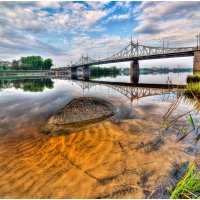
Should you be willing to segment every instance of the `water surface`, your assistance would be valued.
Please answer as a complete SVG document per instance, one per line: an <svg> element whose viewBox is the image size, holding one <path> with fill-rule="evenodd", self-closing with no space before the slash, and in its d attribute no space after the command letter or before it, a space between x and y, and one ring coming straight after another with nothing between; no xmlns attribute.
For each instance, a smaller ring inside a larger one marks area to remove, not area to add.
<svg viewBox="0 0 200 200"><path fill-rule="evenodd" d="M141 74L139 75L139 79L138 83L145 83L162 84L166 84L170 81L169 80L174 84L186 84L186 79L188 75L192 74L192 72L176 73L169 72L171 73L163 74L156 73L154 74ZM115 77L111 77L95 78L94 80L108 81L115 82L126 82L130 83L131 81L129 75L119 75Z"/></svg>
<svg viewBox="0 0 200 200"><path fill-rule="evenodd" d="M181 142L177 143L178 136L175 128L171 129L165 135L161 134L164 125L163 117L176 96L176 92L166 90L166 93L156 92L152 94L145 93L146 89L129 88L125 86L111 87L101 84L85 84L81 81L42 78L44 79L20 80L1 82L0 103L0 198L147 198L161 185L165 185L168 180L174 162L181 163L193 160L199 151L199 145L194 145L194 135L191 135ZM51 115L55 113L73 99L82 96L93 96L102 98L111 102L119 108L119 112L114 116L81 131L68 134L53 135L43 135L40 130L42 126ZM194 106L182 101L172 116L176 117L188 111ZM148 81L152 84L152 78L163 83L166 76L152 75L140 76L140 82ZM176 127L182 125L186 128L191 128L186 115L178 121ZM177 74L173 74L174 83L185 83L185 73L177 79ZM129 77L118 77L117 81L129 82ZM193 113L194 120L198 121L198 114ZM154 197L159 197L160 190ZM139 96L135 94L142 91Z"/></svg>

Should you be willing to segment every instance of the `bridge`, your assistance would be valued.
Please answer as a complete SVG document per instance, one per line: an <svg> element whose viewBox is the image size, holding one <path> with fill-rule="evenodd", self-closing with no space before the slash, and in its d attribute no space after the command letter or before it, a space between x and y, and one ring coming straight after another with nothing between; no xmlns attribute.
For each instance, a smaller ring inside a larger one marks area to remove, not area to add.
<svg viewBox="0 0 200 200"><path fill-rule="evenodd" d="M89 66L96 65L112 63L120 62L124 62L131 61L130 68L130 75L133 76L133 74L138 72L139 70L139 61L142 60L155 59L168 58L179 57L194 56L193 69L196 73L196 71L200 71L200 49L197 45L197 47L185 47L175 48L157 47L153 47L144 45L140 45L138 42L134 43L131 38L131 42L124 48L120 51L116 53L111 56L101 59L92 59L91 57L87 56L84 57L83 54L81 57L78 61L73 64L68 65L68 70L70 70L70 74L75 77L77 73L77 69L80 68L83 70L83 74L85 75L89 73Z"/></svg>
<svg viewBox="0 0 200 200"><path fill-rule="evenodd" d="M138 100L141 98L150 96L155 95L162 95L175 93L185 87L183 86L178 88L178 86L172 85L152 84L138 84L138 85L133 87L132 84L128 83L118 83L95 81L91 81L75 80L71 80L75 83L80 86L83 90L88 89L88 90L93 87L97 85L100 85L105 86L116 91L120 93L126 97L131 101L132 104L133 100Z"/></svg>

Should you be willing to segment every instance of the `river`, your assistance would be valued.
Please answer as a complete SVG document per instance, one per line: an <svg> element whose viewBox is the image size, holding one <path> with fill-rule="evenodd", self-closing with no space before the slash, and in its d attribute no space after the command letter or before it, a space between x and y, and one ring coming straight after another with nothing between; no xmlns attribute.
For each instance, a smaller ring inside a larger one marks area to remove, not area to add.
<svg viewBox="0 0 200 200"><path fill-rule="evenodd" d="M135 87L121 86L114 87L114 85L93 83L75 80L69 80L64 77L47 78L1 79L0 86L0 198L152 198L169 197L169 193L163 190L171 184L171 175L175 166L193 161L200 149L199 144L194 144L195 133L191 134L182 141L177 142L180 136L177 134L180 126L188 130L191 128L186 115L178 120L174 125L166 131L166 123L164 117L177 95L176 91L159 91L158 89L150 90L144 87L140 88ZM78 132L73 132L69 134L45 135L40 131L42 126L50 116L57 112L71 100L83 96L93 96L102 98L114 104L119 110L117 114L101 122L97 123ZM150 83L165 84L169 79L174 84L185 84L188 73L169 73L171 74L140 75L138 83ZM194 105L186 100L182 99L171 117L173 119L193 109ZM119 82L130 82L129 76L122 76L101 78L96 80ZM191 112L196 124L199 120L197 112Z"/></svg>

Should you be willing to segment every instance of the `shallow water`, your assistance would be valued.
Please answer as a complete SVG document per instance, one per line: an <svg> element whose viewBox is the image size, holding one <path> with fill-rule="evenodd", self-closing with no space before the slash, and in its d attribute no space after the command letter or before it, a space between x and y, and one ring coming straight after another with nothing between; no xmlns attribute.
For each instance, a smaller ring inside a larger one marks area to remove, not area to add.
<svg viewBox="0 0 200 200"><path fill-rule="evenodd" d="M16 84L9 84L1 89L0 98L0 198L148 198L158 186L165 185L168 178L174 162L181 162L192 161L200 150L199 145L194 145L194 135L192 134L181 142L177 143L178 136L175 128L171 129L165 134L160 134L164 124L163 117L169 108L176 95L174 92L166 90L166 94L161 94L158 90L152 95L142 95L145 97L130 96L126 87L115 88L104 85L93 84L89 86L85 87L82 81L52 79L53 83L53 88L49 81L40 82L40 89L35 90L31 81ZM49 117L60 109L75 97L80 97L83 96L93 96L102 98L110 101L119 108L119 112L114 116L92 126L86 128L81 131L68 134L54 135L45 135L40 132L41 127ZM182 101L175 112L173 113L173 117L178 116L192 109L192 105ZM190 128L186 115L177 122L177 127L181 124L186 128ZM198 122L198 114L193 113L194 120ZM186 78L183 76L182 81Z"/></svg>

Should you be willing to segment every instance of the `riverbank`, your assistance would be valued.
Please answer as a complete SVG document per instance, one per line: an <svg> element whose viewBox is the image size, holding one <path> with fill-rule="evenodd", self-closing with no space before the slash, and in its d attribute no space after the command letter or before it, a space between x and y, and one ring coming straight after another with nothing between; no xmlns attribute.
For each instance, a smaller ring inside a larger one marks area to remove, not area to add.
<svg viewBox="0 0 200 200"><path fill-rule="evenodd" d="M19 77L24 76L46 76L52 73L50 70L0 70L0 77L13 76Z"/></svg>

